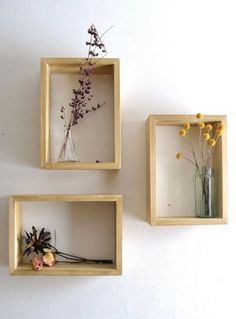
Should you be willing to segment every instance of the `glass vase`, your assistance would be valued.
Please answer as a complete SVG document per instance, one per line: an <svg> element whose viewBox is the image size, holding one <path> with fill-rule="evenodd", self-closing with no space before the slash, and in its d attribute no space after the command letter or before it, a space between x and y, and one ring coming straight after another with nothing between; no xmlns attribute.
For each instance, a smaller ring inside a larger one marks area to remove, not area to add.
<svg viewBox="0 0 236 319"><path fill-rule="evenodd" d="M61 162L80 162L77 152L75 143L74 143L72 134L71 129L66 131L65 135L60 151L58 158L58 161Z"/></svg>
<svg viewBox="0 0 236 319"><path fill-rule="evenodd" d="M215 182L214 169L212 168L208 168L204 167L201 169L196 170L195 177L195 213L196 217L207 218L211 218L216 217L215 193Z"/></svg>

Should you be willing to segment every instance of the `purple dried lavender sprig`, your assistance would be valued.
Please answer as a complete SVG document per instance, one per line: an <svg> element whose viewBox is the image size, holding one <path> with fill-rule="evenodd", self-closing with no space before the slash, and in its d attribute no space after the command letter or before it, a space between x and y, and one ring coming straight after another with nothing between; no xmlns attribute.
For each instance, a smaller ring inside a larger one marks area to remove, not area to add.
<svg viewBox="0 0 236 319"><path fill-rule="evenodd" d="M105 103L101 104L98 104L86 110L87 103L93 97L90 93L91 85L91 81L89 78L92 72L92 67L96 64L92 62L92 58L100 55L96 51L97 48L101 50L106 53L105 45L102 42L94 25L93 25L88 29L88 33L92 36L90 38L90 42L86 42L87 45L89 45L88 56L85 63L81 65L80 70L80 74L84 77L79 80L80 86L79 90L73 90L74 97L72 99L70 106L74 109L72 113L73 117L72 126L78 124L78 120L83 118L85 114L90 113L88 112L94 111L101 107ZM91 46L95 48L92 51Z"/></svg>
<svg viewBox="0 0 236 319"><path fill-rule="evenodd" d="M89 114L88 113L96 110L102 107L105 103L104 101L102 104L99 104L99 102L96 106L92 106L92 107L88 109L84 109L80 110L74 112L74 122L72 124L73 126L77 124L78 124L78 120L83 118L85 114Z"/></svg>
<svg viewBox="0 0 236 319"><path fill-rule="evenodd" d="M73 89L72 92L74 96L73 96L69 105L72 109L70 119L68 125L66 124L65 115L65 109L63 110L64 112L61 116L62 119L64 119L67 133L69 133L71 127L78 124L78 120L83 118L85 114L96 110L105 104L105 101L101 104L97 104L97 107L93 106L89 108L87 106L88 102L90 101L93 96L90 92L91 88L91 82L90 77L93 68L96 64L96 62L93 62L93 58L99 56L99 52L103 53L100 59L102 59L107 53L105 46L100 37L97 30L93 24L92 24L88 30L88 32L90 35L90 40L85 43L89 46L88 51L88 55L85 62L81 64L80 69L80 73L82 77L79 81L80 86L78 90ZM108 31L107 29L102 36Z"/></svg>

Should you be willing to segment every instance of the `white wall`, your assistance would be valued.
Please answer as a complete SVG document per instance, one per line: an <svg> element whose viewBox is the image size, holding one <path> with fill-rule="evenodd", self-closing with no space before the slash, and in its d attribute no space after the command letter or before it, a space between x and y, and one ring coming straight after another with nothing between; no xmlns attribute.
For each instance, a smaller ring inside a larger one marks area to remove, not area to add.
<svg viewBox="0 0 236 319"><path fill-rule="evenodd" d="M131 319L232 319L236 318L235 297L236 278L235 245L236 240L235 165L236 159L235 155L236 53L235 37L236 21L236 5L234 0L145 0L89 0L85 1L67 0L0 0L0 199L0 319L64 318ZM44 57L56 57L85 56L86 29L92 21L101 31L114 24L114 28L105 36L110 57L119 57L121 61L122 150L122 168L119 172L97 171L49 171L39 169L39 58ZM125 199L123 245L123 277L9 277L8 272L8 196L12 194L27 194L32 193L123 193ZM228 114L229 225L215 226L150 227L146 222L146 196L145 119L149 113L195 113Z"/></svg>

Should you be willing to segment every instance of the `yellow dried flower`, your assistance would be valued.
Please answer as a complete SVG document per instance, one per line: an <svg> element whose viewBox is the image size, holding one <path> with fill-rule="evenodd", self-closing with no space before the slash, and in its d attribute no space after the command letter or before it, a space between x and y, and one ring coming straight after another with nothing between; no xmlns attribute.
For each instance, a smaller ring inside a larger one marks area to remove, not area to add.
<svg viewBox="0 0 236 319"><path fill-rule="evenodd" d="M182 153L178 152L176 155L176 159L178 159L178 160L182 158L182 156L183 158Z"/></svg>
<svg viewBox="0 0 236 319"><path fill-rule="evenodd" d="M204 116L200 113L197 113L196 116L197 119L202 119L203 117Z"/></svg>
<svg viewBox="0 0 236 319"><path fill-rule="evenodd" d="M212 131L213 128L211 124L207 124L205 127L205 130L208 132Z"/></svg>
<svg viewBox="0 0 236 319"><path fill-rule="evenodd" d="M205 125L204 122L198 122L197 124L201 130L202 129L206 126Z"/></svg>
<svg viewBox="0 0 236 319"><path fill-rule="evenodd" d="M183 127L185 130L189 130L190 128L190 123L189 122L185 122L183 125Z"/></svg>
<svg viewBox="0 0 236 319"><path fill-rule="evenodd" d="M213 138L211 138L208 143L211 147L214 147L216 144L216 140Z"/></svg>
<svg viewBox="0 0 236 319"><path fill-rule="evenodd" d="M203 139L206 141L210 139L210 134L208 133L204 133L203 135Z"/></svg>
<svg viewBox="0 0 236 319"><path fill-rule="evenodd" d="M184 136L186 136L187 132L185 129L180 129L179 134L179 135L183 137Z"/></svg>
<svg viewBox="0 0 236 319"><path fill-rule="evenodd" d="M217 136L222 136L224 132L223 130L217 130Z"/></svg>
<svg viewBox="0 0 236 319"><path fill-rule="evenodd" d="M51 252L47 252L47 253L43 255L42 259L43 263L44 264L50 267L52 267L56 262L55 255Z"/></svg>
<svg viewBox="0 0 236 319"><path fill-rule="evenodd" d="M217 130L221 131L222 130L223 131L224 129L224 125L222 124L220 124L217 126Z"/></svg>

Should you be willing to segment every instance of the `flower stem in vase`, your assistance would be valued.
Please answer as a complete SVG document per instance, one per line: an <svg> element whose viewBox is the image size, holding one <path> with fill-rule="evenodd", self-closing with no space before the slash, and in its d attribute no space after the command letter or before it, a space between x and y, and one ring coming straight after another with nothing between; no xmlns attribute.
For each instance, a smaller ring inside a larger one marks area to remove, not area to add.
<svg viewBox="0 0 236 319"><path fill-rule="evenodd" d="M89 40L85 42L88 47L88 54L86 58L82 60L79 64L78 82L78 86L72 89L72 96L69 103L68 107L62 105L60 109L60 117L64 122L65 137L60 150L58 158L58 161L79 161L76 151L75 145L72 138L71 133L72 128L79 125L80 121L85 118L88 114L97 110L101 108L105 103L105 101L101 103L93 103L93 85L92 81L91 76L97 64L101 60L106 56L107 52L104 44L102 38L106 31L100 36L97 30L93 24L88 28Z"/></svg>
<svg viewBox="0 0 236 319"><path fill-rule="evenodd" d="M62 144L58 158L58 161L62 162L67 161L75 161L79 162L80 161L77 154L76 147L72 135L71 128L68 128L65 135L64 140Z"/></svg>
<svg viewBox="0 0 236 319"><path fill-rule="evenodd" d="M195 179L195 212L197 217L206 218L211 218L215 217L215 200L214 187L215 189L214 180L214 170L211 168L209 168L204 167L200 170L196 170Z"/></svg>

